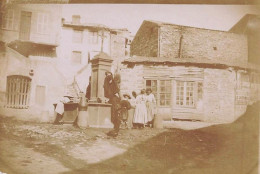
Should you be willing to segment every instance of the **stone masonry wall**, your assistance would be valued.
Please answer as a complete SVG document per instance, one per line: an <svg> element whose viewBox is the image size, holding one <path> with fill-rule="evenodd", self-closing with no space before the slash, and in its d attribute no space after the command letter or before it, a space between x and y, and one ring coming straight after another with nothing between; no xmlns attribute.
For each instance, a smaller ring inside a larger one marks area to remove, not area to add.
<svg viewBox="0 0 260 174"><path fill-rule="evenodd" d="M135 66L132 68L127 68L126 66L122 67L120 72L121 76L121 84L120 89L122 94L124 94L126 93L130 95L132 94L132 91L135 91L137 94L141 92L139 91L144 88L143 71L143 65L139 65L141 66Z"/></svg>
<svg viewBox="0 0 260 174"><path fill-rule="evenodd" d="M158 28L155 24L149 23L143 23L139 30L138 31L133 41L132 42L130 50L132 56L142 56L153 57L157 57L158 49Z"/></svg>
<svg viewBox="0 0 260 174"><path fill-rule="evenodd" d="M187 58L200 58L198 57L231 62L236 62L238 61L245 64L248 60L247 40L246 36L225 32L210 30L191 28L183 28L183 38L182 57Z"/></svg>
<svg viewBox="0 0 260 174"><path fill-rule="evenodd" d="M167 57L178 58L179 56L179 47L181 34L180 31L181 31L179 26L165 25L160 28L160 57Z"/></svg>
<svg viewBox="0 0 260 174"><path fill-rule="evenodd" d="M171 25L163 25L160 30L160 57L172 57L176 58L179 57L180 43L180 39L181 35L183 36L182 41L182 58L206 58L211 59L231 62L235 62L239 61L245 63L248 59L247 40L246 36L226 32L211 30L188 27L177 26Z"/></svg>
<svg viewBox="0 0 260 174"><path fill-rule="evenodd" d="M227 70L209 69L205 69L204 72L204 87L203 91L204 109L204 121L215 122L230 122L234 121L235 96L235 76L236 76L235 72L231 72Z"/></svg>

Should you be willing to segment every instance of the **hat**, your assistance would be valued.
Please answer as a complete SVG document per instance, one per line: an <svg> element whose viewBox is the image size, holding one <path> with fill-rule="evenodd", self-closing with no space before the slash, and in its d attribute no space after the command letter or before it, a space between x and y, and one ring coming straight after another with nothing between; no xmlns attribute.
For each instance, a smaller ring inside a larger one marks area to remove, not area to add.
<svg viewBox="0 0 260 174"><path fill-rule="evenodd" d="M124 94L123 97L129 97L127 98L131 99L130 95L126 94Z"/></svg>

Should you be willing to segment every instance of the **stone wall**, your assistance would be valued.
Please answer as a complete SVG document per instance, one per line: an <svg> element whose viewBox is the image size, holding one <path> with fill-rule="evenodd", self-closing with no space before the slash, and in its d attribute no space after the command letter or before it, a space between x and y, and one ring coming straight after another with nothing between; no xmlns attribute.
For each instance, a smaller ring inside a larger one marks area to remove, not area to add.
<svg viewBox="0 0 260 174"><path fill-rule="evenodd" d="M121 84L120 89L122 94L128 93L127 94L131 95L134 90L137 94L141 92L139 91L145 87L143 75L144 75L143 71L143 65L139 65L141 66L135 66L132 68L127 68L126 66L122 67L120 71L121 77Z"/></svg>
<svg viewBox="0 0 260 174"><path fill-rule="evenodd" d="M160 57L164 57L168 58L169 57L178 58L179 56L179 48L181 33L180 27L178 26L167 25L160 27L160 52L159 50Z"/></svg>
<svg viewBox="0 0 260 174"><path fill-rule="evenodd" d="M244 35L240 35L231 33L218 31L193 28L188 27L183 29L183 40L182 57L187 58L205 58L229 62L236 62L247 63L248 59L247 39Z"/></svg>
<svg viewBox="0 0 260 174"><path fill-rule="evenodd" d="M143 23L136 35L131 44L130 53L133 56L138 56L157 57L158 55L158 26L152 23Z"/></svg>
<svg viewBox="0 0 260 174"><path fill-rule="evenodd" d="M182 36L182 46L181 57L186 58L205 58L224 61L231 62L235 62L239 61L243 63L246 63L248 59L247 40L246 36L226 32L211 30L188 27L175 26L169 25L163 25L160 30L160 57L172 57L176 58L179 57L181 34Z"/></svg>
<svg viewBox="0 0 260 174"><path fill-rule="evenodd" d="M211 59L229 62L236 62L247 63L248 59L247 37L245 35L241 35L227 32L197 28L174 25L168 24L156 25L156 23L148 22L147 21L142 24L135 37L131 45L131 55L143 56L152 57L162 57L169 58L171 57L176 58L180 57L185 58L202 58ZM157 55L158 49L159 47L159 52ZM158 43L158 38L159 40L159 46Z"/></svg>
<svg viewBox="0 0 260 174"><path fill-rule="evenodd" d="M210 122L230 122L234 121L235 99L235 93L236 73L233 71L224 70L212 69L205 69L204 72L204 86L203 91L204 113L204 120Z"/></svg>
<svg viewBox="0 0 260 174"><path fill-rule="evenodd" d="M121 76L122 80L121 85L121 90L122 94L127 93L131 94L132 91L140 92L141 88L145 88L145 79L168 79L172 80L172 105L169 107L158 107L158 114L164 116L164 119L178 118L181 119L196 119L205 121L210 122L221 122L219 123L231 122L238 118L243 112L246 107L238 107L235 103L235 97L236 75L234 71L215 69L205 69L193 67L187 67L179 66L175 67L159 66L137 65L132 68L128 68L124 67L121 71ZM198 99L196 99L196 103L194 108L188 108L178 107L174 105L175 85L175 80L193 81L203 84L202 89L202 98L197 98L199 96L193 96Z"/></svg>

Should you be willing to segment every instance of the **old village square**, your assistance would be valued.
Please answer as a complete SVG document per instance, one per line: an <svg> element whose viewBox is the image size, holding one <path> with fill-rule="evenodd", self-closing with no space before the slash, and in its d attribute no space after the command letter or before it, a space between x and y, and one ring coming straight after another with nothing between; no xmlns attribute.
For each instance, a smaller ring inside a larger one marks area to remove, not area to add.
<svg viewBox="0 0 260 174"><path fill-rule="evenodd" d="M87 6L83 13L72 11L73 5L57 4L19 4L1 1L0 56L0 173L14 174L57 173L124 174L144 174L257 174L259 170L259 115L260 85L260 32L260 21L259 14L245 13L226 30L217 29L208 29L204 27L176 24L175 21L170 22L146 19L137 28L137 32L133 33L124 25L120 28L108 26L102 23L91 23L82 14L88 14Z"/></svg>

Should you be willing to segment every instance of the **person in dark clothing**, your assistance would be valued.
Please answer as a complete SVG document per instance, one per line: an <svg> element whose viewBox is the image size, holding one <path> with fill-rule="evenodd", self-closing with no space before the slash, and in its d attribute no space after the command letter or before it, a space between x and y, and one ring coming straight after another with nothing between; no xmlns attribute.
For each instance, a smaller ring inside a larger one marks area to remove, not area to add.
<svg viewBox="0 0 260 174"><path fill-rule="evenodd" d="M120 101L120 105L121 107L120 112L121 126L125 128L129 127L128 126L127 124L128 116L128 110L132 109L131 108L131 105L129 101L131 98L128 94L124 94L123 97L124 98Z"/></svg>
<svg viewBox="0 0 260 174"><path fill-rule="evenodd" d="M90 100L91 94L91 75L89 78L89 83L86 90L86 99L89 100Z"/></svg>
<svg viewBox="0 0 260 174"><path fill-rule="evenodd" d="M113 95L113 86L112 88L113 84L113 76L111 72L106 72L105 74L106 76L104 80L104 96L109 99L112 97L113 97L114 93Z"/></svg>
<svg viewBox="0 0 260 174"><path fill-rule="evenodd" d="M106 77L104 81L104 91L105 97L109 98L109 101L108 101L111 105L111 121L114 125L114 130L111 131L107 134L110 136L116 137L118 134L120 126L121 121L120 117L120 113L119 110L121 109L120 102L120 83L119 78L120 80L120 75L115 75L116 79L114 79L112 74L111 72L107 72L106 75Z"/></svg>

